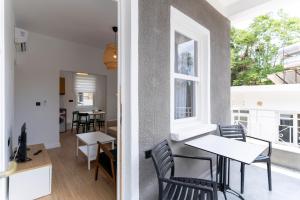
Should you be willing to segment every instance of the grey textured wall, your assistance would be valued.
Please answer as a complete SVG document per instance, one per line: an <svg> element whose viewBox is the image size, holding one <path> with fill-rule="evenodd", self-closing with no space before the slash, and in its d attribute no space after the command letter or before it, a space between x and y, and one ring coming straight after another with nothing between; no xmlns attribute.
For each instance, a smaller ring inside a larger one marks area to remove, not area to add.
<svg viewBox="0 0 300 200"><path fill-rule="evenodd" d="M146 200L157 199L158 188L157 179L151 159L147 160L144 159L144 151L150 149L153 145L162 140L169 137L170 129L170 28L170 6L173 6L192 18L210 30L211 38L211 109L212 123L230 123L230 59L229 42L230 22L204 0L139 0L139 109L140 119L139 124L140 128L139 132L140 152L140 199ZM189 162L176 161L176 174L181 175L198 177L208 169L208 164L197 161ZM175 143L171 142L172 148L174 152L182 154L197 155L206 155L206 153L184 146L183 142Z"/></svg>

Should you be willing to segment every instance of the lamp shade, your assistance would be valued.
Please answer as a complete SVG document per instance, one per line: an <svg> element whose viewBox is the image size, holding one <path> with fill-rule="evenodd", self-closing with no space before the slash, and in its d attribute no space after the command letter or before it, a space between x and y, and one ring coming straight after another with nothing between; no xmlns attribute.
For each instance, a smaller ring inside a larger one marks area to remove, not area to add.
<svg viewBox="0 0 300 200"><path fill-rule="evenodd" d="M108 45L107 43L103 56L103 61L107 68L108 69L110 70L118 68L117 67L117 47L115 43L109 43Z"/></svg>

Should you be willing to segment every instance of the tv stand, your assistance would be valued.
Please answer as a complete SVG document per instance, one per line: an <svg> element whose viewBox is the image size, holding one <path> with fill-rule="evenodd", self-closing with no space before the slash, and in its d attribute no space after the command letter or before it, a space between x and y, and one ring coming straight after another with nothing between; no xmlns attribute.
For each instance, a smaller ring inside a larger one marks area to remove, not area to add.
<svg viewBox="0 0 300 200"><path fill-rule="evenodd" d="M43 144L38 144L36 145L29 145L29 151L27 151L27 156L32 160L29 162L27 161L18 163L16 172L9 177L9 200L31 199L35 199L51 194L52 172L52 164L47 152ZM37 155L32 155L39 150L43 151Z"/></svg>

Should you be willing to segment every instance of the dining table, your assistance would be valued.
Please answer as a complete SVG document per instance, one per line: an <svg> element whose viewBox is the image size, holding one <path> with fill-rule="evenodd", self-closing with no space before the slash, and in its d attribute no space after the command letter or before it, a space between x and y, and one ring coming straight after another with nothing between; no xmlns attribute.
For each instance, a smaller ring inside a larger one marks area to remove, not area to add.
<svg viewBox="0 0 300 200"><path fill-rule="evenodd" d="M106 112L104 111L97 111L94 110L90 111L80 111L79 114L82 113L86 113L91 117L89 118L94 119L97 117L95 116L99 116L101 117L99 118L104 120L104 124L105 132L107 132L107 125L106 116Z"/></svg>
<svg viewBox="0 0 300 200"><path fill-rule="evenodd" d="M219 191L223 192L225 199L227 199L226 193L232 194L243 200L244 200L243 196L239 193L234 190L230 187L230 160L233 160L250 165L249 164L253 163L255 159L267 149L267 146L262 145L258 144L249 143L232 139L230 139L215 135L206 135L199 138L186 142L185 141L185 145L208 152L218 155L217 156L216 180L218 187Z"/></svg>

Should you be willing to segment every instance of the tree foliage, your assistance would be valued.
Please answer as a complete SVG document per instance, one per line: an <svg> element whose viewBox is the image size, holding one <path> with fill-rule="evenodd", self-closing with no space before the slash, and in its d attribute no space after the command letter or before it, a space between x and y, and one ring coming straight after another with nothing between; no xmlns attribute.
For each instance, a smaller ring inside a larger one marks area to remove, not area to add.
<svg viewBox="0 0 300 200"><path fill-rule="evenodd" d="M272 13L256 17L253 22L247 29L241 29L231 28L231 75L232 85L236 86L243 85L257 85L272 84L272 82L267 79L267 75L277 72L283 71L283 66L278 57L278 50L283 47L300 41L300 18L290 17L282 11L280 11L276 14Z"/></svg>

